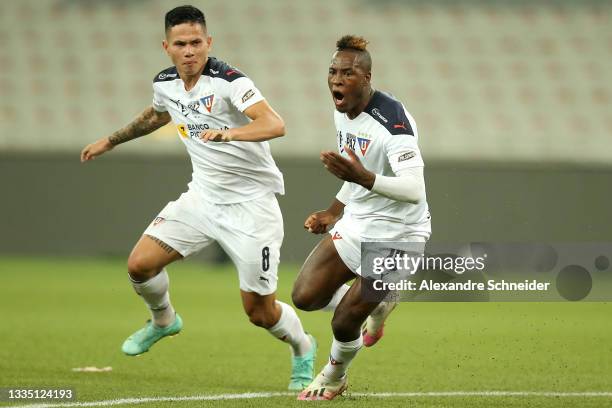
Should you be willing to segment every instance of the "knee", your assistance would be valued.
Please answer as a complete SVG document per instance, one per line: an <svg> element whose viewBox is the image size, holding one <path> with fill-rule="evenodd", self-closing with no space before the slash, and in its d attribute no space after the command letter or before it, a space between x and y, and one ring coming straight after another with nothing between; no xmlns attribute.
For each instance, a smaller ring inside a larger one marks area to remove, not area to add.
<svg viewBox="0 0 612 408"><path fill-rule="evenodd" d="M129 256L127 264L128 272L131 278L137 281L143 282L153 277L160 272L161 268L157 268L153 266L151 262L144 256L138 253L133 253Z"/></svg>
<svg viewBox="0 0 612 408"><path fill-rule="evenodd" d="M262 308L253 307L245 311L250 321L253 325L267 329L272 328L276 323L275 314L273 311Z"/></svg>
<svg viewBox="0 0 612 408"><path fill-rule="evenodd" d="M315 296L313 295L312 291L306 290L298 286L294 286L292 293L292 301L296 308L305 311L312 311L317 310L324 306L320 306L316 300Z"/></svg>

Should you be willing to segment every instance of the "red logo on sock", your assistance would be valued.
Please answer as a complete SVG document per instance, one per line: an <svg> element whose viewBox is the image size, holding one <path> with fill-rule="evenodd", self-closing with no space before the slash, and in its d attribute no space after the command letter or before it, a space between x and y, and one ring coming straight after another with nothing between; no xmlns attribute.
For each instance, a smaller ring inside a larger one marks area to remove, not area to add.
<svg viewBox="0 0 612 408"><path fill-rule="evenodd" d="M330 354L329 361L330 359L330 364L334 366L343 364L342 362L335 360Z"/></svg>

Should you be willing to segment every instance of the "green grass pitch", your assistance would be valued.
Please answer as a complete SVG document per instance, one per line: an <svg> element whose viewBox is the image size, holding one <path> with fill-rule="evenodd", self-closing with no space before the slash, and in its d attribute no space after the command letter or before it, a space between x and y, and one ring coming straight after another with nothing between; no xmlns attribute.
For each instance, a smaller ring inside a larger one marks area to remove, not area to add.
<svg viewBox="0 0 612 408"><path fill-rule="evenodd" d="M241 308L236 274L232 266L216 267L188 261L170 266L172 301L186 322L181 335L160 341L149 352L138 358L123 356L119 348L126 337L142 325L149 314L128 283L123 259L34 259L0 258L0 387L75 387L79 402L146 397L179 397L245 393L286 392L290 365L288 346L272 338L267 332L250 325ZM612 392L612 304L599 303L404 303L391 315L384 339L374 348L361 350L350 371L349 394L330 403L335 406L358 407L388 406L433 407L555 407L564 406L599 407L612 406L612 396L452 396L377 397L363 394L390 392L491 391ZM313 404L295 401L295 396L284 395L260 398L211 401L146 402L137 406L287 407ZM329 312L299 313L306 329L319 340L317 372L325 362L331 340ZM285 265L280 273L279 298L287 302L297 268ZM72 367L112 366L112 373L73 373ZM0 407L13 405L2 401Z"/></svg>

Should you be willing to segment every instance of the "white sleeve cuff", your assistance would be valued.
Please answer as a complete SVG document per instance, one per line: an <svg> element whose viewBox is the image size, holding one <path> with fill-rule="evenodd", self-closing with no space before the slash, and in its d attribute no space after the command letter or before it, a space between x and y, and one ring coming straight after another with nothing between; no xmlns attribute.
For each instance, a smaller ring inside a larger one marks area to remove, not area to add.
<svg viewBox="0 0 612 408"><path fill-rule="evenodd" d="M399 171L397 177L390 177L377 174L371 191L397 201L406 202L417 203L425 198L425 187L423 173L423 167L406 168Z"/></svg>

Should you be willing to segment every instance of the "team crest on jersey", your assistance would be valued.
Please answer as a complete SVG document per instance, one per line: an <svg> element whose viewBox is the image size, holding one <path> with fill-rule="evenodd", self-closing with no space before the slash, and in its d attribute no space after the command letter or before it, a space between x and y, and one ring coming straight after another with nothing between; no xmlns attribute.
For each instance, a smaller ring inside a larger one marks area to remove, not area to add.
<svg viewBox="0 0 612 408"><path fill-rule="evenodd" d="M342 239L342 237L339 233L339 232L336 231L332 237L332 240L337 240Z"/></svg>
<svg viewBox="0 0 612 408"><path fill-rule="evenodd" d="M179 133L183 138L187 138L188 136L187 128L185 124L179 124L176 126Z"/></svg>
<svg viewBox="0 0 612 408"><path fill-rule="evenodd" d="M362 155L364 157L372 140L366 137L367 135L360 133L361 136L357 136L348 132L344 135L343 135L342 131L338 131L337 134L340 153L343 153L345 149L343 148L346 146L355 153L358 147Z"/></svg>
<svg viewBox="0 0 612 408"><path fill-rule="evenodd" d="M360 137L357 137L358 144L361 152L363 157L364 156L365 156L367 150L370 144L371 140L369 139L364 138Z"/></svg>
<svg viewBox="0 0 612 408"><path fill-rule="evenodd" d="M212 95L209 95L200 99L200 100L210 114L212 108L214 96L214 94L210 94Z"/></svg>

